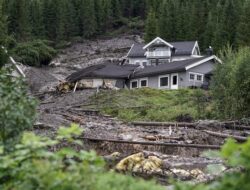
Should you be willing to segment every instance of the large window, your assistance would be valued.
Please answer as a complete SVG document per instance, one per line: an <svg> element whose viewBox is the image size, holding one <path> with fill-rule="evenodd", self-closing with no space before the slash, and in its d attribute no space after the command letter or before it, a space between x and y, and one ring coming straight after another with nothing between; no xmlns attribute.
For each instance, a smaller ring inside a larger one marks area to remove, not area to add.
<svg viewBox="0 0 250 190"><path fill-rule="evenodd" d="M169 75L164 75L166 76L159 76L159 87L162 88L168 88L169 86Z"/></svg>
<svg viewBox="0 0 250 190"><path fill-rule="evenodd" d="M189 81L202 82L203 82L204 78L204 75L203 74L195 73L189 73Z"/></svg>
<svg viewBox="0 0 250 190"><path fill-rule="evenodd" d="M140 87L148 87L148 79L146 78L142 79L140 79Z"/></svg>

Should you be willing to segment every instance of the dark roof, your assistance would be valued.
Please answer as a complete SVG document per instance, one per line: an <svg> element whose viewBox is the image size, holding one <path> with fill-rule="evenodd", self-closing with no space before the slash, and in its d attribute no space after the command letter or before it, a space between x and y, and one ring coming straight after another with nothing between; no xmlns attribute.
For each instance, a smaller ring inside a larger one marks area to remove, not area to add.
<svg viewBox="0 0 250 190"><path fill-rule="evenodd" d="M105 63L98 65L88 67L72 74L65 79L69 82L75 82L84 79L102 78L103 79L120 79L139 78L152 76L164 74L168 74L177 72L181 72L186 70L185 68L190 65L200 61L207 58L208 57L203 57L199 58L195 58L186 60L170 62L170 63L161 64L156 66L147 66L141 70L138 65L130 65L128 64L122 65L115 63Z"/></svg>
<svg viewBox="0 0 250 190"><path fill-rule="evenodd" d="M191 55L196 42L197 41L184 41L182 42L170 42L170 44L172 44L175 48L175 55Z"/></svg>
<svg viewBox="0 0 250 190"><path fill-rule="evenodd" d="M76 72L67 77L66 80L69 82L75 82L83 79L94 78L98 78L117 79L124 79L129 77L132 72L133 74L133 72L137 66L138 65L124 65L122 66L118 64L112 63L105 63L103 64L92 66L89 67Z"/></svg>
<svg viewBox="0 0 250 190"><path fill-rule="evenodd" d="M146 45L144 44L135 43L131 48L129 54L128 52L128 57L133 58L145 57L145 53L146 51L142 48Z"/></svg>
<svg viewBox="0 0 250 190"><path fill-rule="evenodd" d="M191 55L196 42L197 41L185 41L181 42L170 42L174 47L175 48L175 52L174 56L180 56ZM145 44L141 44L135 43L131 48L127 56L127 57L132 58L136 58L145 57L145 53L146 51L142 48L146 45Z"/></svg>
<svg viewBox="0 0 250 190"><path fill-rule="evenodd" d="M200 57L202 58L187 59L189 60L176 61L169 63L163 64L156 66L151 66L145 67L145 68L135 72L134 75L131 76L131 78L137 78L146 77L163 74L168 74L176 72L181 72L186 70L185 68L190 65L194 63L198 62L208 57Z"/></svg>

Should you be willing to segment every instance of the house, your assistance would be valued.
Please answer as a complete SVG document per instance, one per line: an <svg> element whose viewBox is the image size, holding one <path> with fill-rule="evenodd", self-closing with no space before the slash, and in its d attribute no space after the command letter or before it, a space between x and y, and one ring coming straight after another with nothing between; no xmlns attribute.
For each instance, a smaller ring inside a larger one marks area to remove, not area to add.
<svg viewBox="0 0 250 190"><path fill-rule="evenodd" d="M127 62L119 63L106 63L86 68L70 75L67 79L70 82L82 81L80 83L91 84L92 87L105 86L113 86L119 88L127 88L132 89L137 88L148 87L158 89L177 89L191 87L208 87L215 65L222 62L213 54L202 56L200 52L199 46L197 41L173 42L168 42L158 37L154 39L154 40L147 44L133 44L126 57Z"/></svg>

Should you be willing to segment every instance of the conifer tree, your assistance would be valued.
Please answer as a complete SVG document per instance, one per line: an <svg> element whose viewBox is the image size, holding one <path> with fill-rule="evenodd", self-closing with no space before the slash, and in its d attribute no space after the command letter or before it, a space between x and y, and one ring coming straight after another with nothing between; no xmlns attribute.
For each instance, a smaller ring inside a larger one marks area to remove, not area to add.
<svg viewBox="0 0 250 190"><path fill-rule="evenodd" d="M30 34L30 29L28 15L28 0L10 0L8 3L8 29L9 33L14 35L18 40L24 41L28 39Z"/></svg>
<svg viewBox="0 0 250 190"><path fill-rule="evenodd" d="M31 28L31 32L32 36L37 37L35 38L40 38L44 37L44 28L43 19L42 8L41 1L39 0L34 0L29 2L29 21Z"/></svg>
<svg viewBox="0 0 250 190"><path fill-rule="evenodd" d="M95 13L94 1L92 0L82 0L80 10L81 15L82 31L82 36L88 38L88 37L92 37L96 32L96 25L97 27Z"/></svg>
<svg viewBox="0 0 250 190"><path fill-rule="evenodd" d="M242 13L240 19L239 26L237 30L237 45L240 46L250 46L250 10L250 0L246 0L244 5Z"/></svg>
<svg viewBox="0 0 250 190"><path fill-rule="evenodd" d="M149 12L148 16L147 17L145 29L145 41L148 42L149 42L154 39L157 35L157 21L155 13L152 8Z"/></svg>

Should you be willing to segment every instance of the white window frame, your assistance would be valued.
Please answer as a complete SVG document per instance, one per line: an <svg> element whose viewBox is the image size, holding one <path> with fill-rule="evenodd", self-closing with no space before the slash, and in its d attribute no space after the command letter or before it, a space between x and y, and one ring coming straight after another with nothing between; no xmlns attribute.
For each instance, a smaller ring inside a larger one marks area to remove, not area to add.
<svg viewBox="0 0 250 190"><path fill-rule="evenodd" d="M170 88L170 75L169 74L167 75L162 75L158 77L158 88L162 89L166 89ZM168 86L161 86L161 82L160 84L162 78L166 78L164 77L168 77Z"/></svg>
<svg viewBox="0 0 250 190"><path fill-rule="evenodd" d="M139 84L138 80L131 80L130 83L130 89L135 89L139 88ZM137 82L137 87L136 88L132 88L132 84L133 82Z"/></svg>
<svg viewBox="0 0 250 190"><path fill-rule="evenodd" d="M173 86L177 86L178 88L179 84L179 74L178 73L174 73L172 74L171 75L171 88ZM173 77L176 76L177 76L177 84L174 85L173 82Z"/></svg>
<svg viewBox="0 0 250 190"><path fill-rule="evenodd" d="M189 72L189 73L188 77L190 82L200 82L200 83L204 82L204 74L192 72ZM198 75L202 77L202 80L197 80L197 77ZM190 74L193 74L194 75L194 79L190 79Z"/></svg>
<svg viewBox="0 0 250 190"><path fill-rule="evenodd" d="M139 79L139 88L149 87L148 86L148 78L143 78ZM141 86L141 81L144 81L145 79L146 83L147 81L146 86Z"/></svg>

